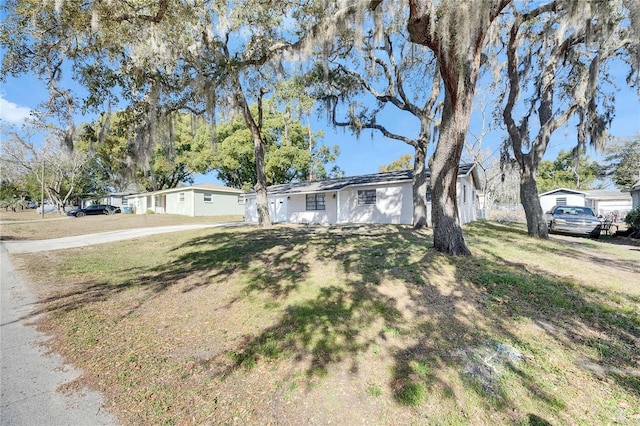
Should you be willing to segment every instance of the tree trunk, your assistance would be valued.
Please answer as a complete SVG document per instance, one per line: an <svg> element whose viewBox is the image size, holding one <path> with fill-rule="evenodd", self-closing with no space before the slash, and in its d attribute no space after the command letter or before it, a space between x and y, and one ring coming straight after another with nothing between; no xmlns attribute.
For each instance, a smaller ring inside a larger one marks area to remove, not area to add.
<svg viewBox="0 0 640 426"><path fill-rule="evenodd" d="M271 227L271 220L269 214L268 202L267 185L264 162L265 160L264 143L259 132L253 135L254 143L254 148L256 164L257 177L257 181L255 185L257 209L259 224L262 227Z"/></svg>
<svg viewBox="0 0 640 426"><path fill-rule="evenodd" d="M254 143L254 149L257 177L255 186L258 220L260 227L269 227L272 225L269 213L267 187L267 181L265 171L265 157L264 142L261 135L260 128L256 122L252 115L245 97L240 88L240 83L236 81L238 89L236 96L237 101L242 110L244 120L252 135Z"/></svg>
<svg viewBox="0 0 640 426"><path fill-rule="evenodd" d="M426 198L427 190L426 159L426 145L423 141L419 141L415 148L413 178L413 225L416 230L427 226L427 202Z"/></svg>
<svg viewBox="0 0 640 426"><path fill-rule="evenodd" d="M432 159L431 166L432 198L432 218L435 250L452 255L471 255L463 236L458 213L457 200L457 176L461 154L468 127L473 96L472 87L467 93L458 94L457 104L454 108L450 91L446 91L439 139L437 147Z"/></svg>
<svg viewBox="0 0 640 426"><path fill-rule="evenodd" d="M544 213L541 207L535 177L535 169L537 168L525 163L521 164L520 193L521 202L524 208L527 224L528 234L531 236L544 239L548 238L548 226L545 219Z"/></svg>

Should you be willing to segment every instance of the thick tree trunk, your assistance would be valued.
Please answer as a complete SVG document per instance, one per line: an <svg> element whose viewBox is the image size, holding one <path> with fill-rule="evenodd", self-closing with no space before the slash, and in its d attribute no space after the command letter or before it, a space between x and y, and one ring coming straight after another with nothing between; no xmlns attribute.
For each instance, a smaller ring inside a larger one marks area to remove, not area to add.
<svg viewBox="0 0 640 426"><path fill-rule="evenodd" d="M548 238L548 228L540 202L535 177L535 172L536 168L526 164L521 166L520 191L521 202L524 208L527 224L528 234L531 236L544 239Z"/></svg>
<svg viewBox="0 0 640 426"><path fill-rule="evenodd" d="M255 185L258 222L261 227L269 227L272 225L269 213L268 203L267 184L265 169L265 159L264 142L261 135L260 128L254 119L251 113L245 97L241 90L238 88L237 96L237 100L242 109L244 120L252 135L254 143L254 150L257 176L257 180ZM240 87L239 83L236 84Z"/></svg>
<svg viewBox="0 0 640 426"><path fill-rule="evenodd" d="M432 201L432 218L434 237L434 246L438 251L453 255L471 255L463 236L458 213L457 198L457 176L461 154L468 127L473 96L473 89L468 92L458 95L456 108L453 106L450 92L445 92L444 106L439 141L431 163Z"/></svg>
<svg viewBox="0 0 640 426"><path fill-rule="evenodd" d="M427 202L426 198L427 190L426 157L426 144L420 140L415 148L413 178L413 225L416 230L427 226Z"/></svg>
<svg viewBox="0 0 640 426"><path fill-rule="evenodd" d="M260 227L270 227L272 223L270 218L268 204L267 183L264 162L265 160L264 143L259 132L258 135L254 135L254 149L256 162L257 180L255 187L256 195L257 210L259 223Z"/></svg>

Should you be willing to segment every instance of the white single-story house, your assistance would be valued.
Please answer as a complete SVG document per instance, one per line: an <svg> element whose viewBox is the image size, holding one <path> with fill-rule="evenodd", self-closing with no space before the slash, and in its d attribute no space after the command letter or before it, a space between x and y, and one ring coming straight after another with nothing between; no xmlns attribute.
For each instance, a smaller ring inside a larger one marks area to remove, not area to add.
<svg viewBox="0 0 640 426"><path fill-rule="evenodd" d="M538 195L543 212L549 212L553 206L560 205L586 206L585 198L587 194L587 192L563 188L559 188Z"/></svg>
<svg viewBox="0 0 640 426"><path fill-rule="evenodd" d="M241 190L213 184L200 184L192 186L175 188L126 196L127 204L135 214L144 214L148 212L163 214L177 214L189 216L210 216L233 215L244 215L244 208Z"/></svg>
<svg viewBox="0 0 640 426"><path fill-rule="evenodd" d="M413 208L412 171L398 171L400 172L381 173L317 181L274 185L267 188L271 220L275 223L337 224L356 223L399 224L413 224ZM459 216L462 224L476 220L477 190L479 183L478 173L473 163L459 165L457 188ZM245 194L245 221L257 223L258 219L255 192ZM431 226L431 211L430 194L427 193L428 221Z"/></svg>
<svg viewBox="0 0 640 426"><path fill-rule="evenodd" d="M640 180L639 180L631 187L630 192L630 193L632 200L632 209L640 208Z"/></svg>
<svg viewBox="0 0 640 426"><path fill-rule="evenodd" d="M563 188L559 188L539 195L540 202L543 212L549 211L553 206L560 205L569 205L584 206L592 208L596 215L606 216L614 213L619 217L624 217L628 211L632 209L632 201L629 192L618 190L594 190L580 191Z"/></svg>

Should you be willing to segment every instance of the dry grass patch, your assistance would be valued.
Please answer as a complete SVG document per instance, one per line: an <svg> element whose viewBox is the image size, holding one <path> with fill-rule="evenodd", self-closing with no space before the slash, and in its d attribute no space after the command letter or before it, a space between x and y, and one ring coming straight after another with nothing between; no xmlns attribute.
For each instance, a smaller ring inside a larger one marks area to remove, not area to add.
<svg viewBox="0 0 640 426"><path fill-rule="evenodd" d="M127 229L177 225L209 223L236 222L243 221L243 216L191 217L179 215L157 214L124 214L89 216L78 218L63 216L56 214L47 214L43 220L33 209L15 212L0 212L0 240L37 240L89 234L94 233Z"/></svg>
<svg viewBox="0 0 640 426"><path fill-rule="evenodd" d="M194 231L108 246L23 255L14 258L29 275L42 301L39 309L47 314L39 326L56 336L51 346L85 371L82 381L105 392L109 407L127 424L315 424L319 423L430 424L603 424L613 422L632 425L640 420L640 295L623 282L628 273L640 274L637 251L601 247L622 269L601 262L597 276L574 278L591 263L591 256L561 240L541 241L529 239L521 227L479 222L465 229L474 258L449 258L431 250L431 233L398 226L236 228ZM566 248L572 260L560 269L547 266L547 260ZM611 277L613 284L601 285L601 276Z"/></svg>

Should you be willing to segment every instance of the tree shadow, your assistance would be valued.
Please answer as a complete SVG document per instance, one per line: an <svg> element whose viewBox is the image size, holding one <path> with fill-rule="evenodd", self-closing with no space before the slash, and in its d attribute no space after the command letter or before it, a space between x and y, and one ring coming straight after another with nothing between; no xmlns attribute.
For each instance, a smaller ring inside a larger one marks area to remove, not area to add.
<svg viewBox="0 0 640 426"><path fill-rule="evenodd" d="M549 252L548 243L529 238L523 230L505 225L484 223L476 225L464 234L486 245L485 256L470 258L443 258L442 262L454 267L457 284L455 293L443 297L437 288L428 285L421 287L416 299L428 300L440 296L440 301L431 308L423 302L415 307L432 320L430 332L423 335L418 343L398 353L396 359L398 373L396 379L410 383L411 359L430 359L435 366L441 364L456 365L461 379L469 384L487 405L510 410L518 404L500 386L500 378L483 380L488 376L469 367L467 356L459 356L461 352L472 351L495 336L500 336L501 341L524 351L530 345L511 331L512 324L523 320L529 320L560 345L586 355L574 361L578 367L585 363L596 366L590 370L596 378L607 377L631 394L640 396L640 377L638 349L640 342L640 316L637 309L627 307L640 306L640 298L631 295L616 294L615 299L628 308L618 308L605 300L609 297L604 291L576 286L572 280L555 276L522 263L510 261L500 254L500 245L495 241L498 231L501 240L526 246L527 251ZM562 410L571 403L561 395L554 395L545 389L544 381L527 372L514 363L506 361L505 366L527 392L530 398L539 401L553 412ZM434 375L423 381L424 385L448 387ZM638 273L640 265L620 261L611 267L626 267ZM545 424L542 418L530 414L530 424ZM591 257L576 250L571 256L589 261ZM470 303L477 308L476 312L468 307ZM483 312L483 318L478 317L477 312Z"/></svg>
<svg viewBox="0 0 640 426"><path fill-rule="evenodd" d="M485 255L472 258L453 258L439 254L431 249L430 233L401 226L279 226L271 229L241 228L208 232L172 247L174 261L151 268L136 270L137 278L118 284L88 282L65 295L42 301L47 310L72 310L97 301L106 300L127 289L140 288L146 296L131 304L129 315L148 300L174 288L189 292L208 286L222 286L229 280L240 280L244 293L260 295L281 304L279 316L273 323L244 336L227 356L230 363L208 358L201 361L204 366L219 364L216 374L225 377L241 369L250 369L259 363L287 357L304 362L307 376L311 378L324 375L332 364L348 363L353 374L359 374L359 357L394 333L411 336L410 342L393 351L394 370L389 385L399 403L406 388L418 383L428 388L438 386L455 399L451 385L438 374L441 369L454 367L462 378L488 406L506 409L518 406L500 387L499 379L490 390L470 376L464 353L496 338L525 352L528 346L510 329L514 321L525 318L539 325L541 330L560 344L586 353L595 347L600 355L588 358L592 364L617 367L608 375L631 394L640 395L640 376L626 373L637 370L640 321L637 312L621 311L602 302L599 293L577 287L570 281L507 259L501 253L496 238L543 253L552 252L546 242L528 239L526 232L516 227L486 222L466 230L466 234L486 245ZM507 368L532 398L554 411L561 410L569 402L545 389L544 383L516 363L506 363ZM338 267L339 281L323 281L322 271L326 267ZM529 424L545 424L541 417L529 413ZM620 296L627 305L638 304L638 298ZM289 300L293 294L305 296ZM595 341L594 335L607 336Z"/></svg>

